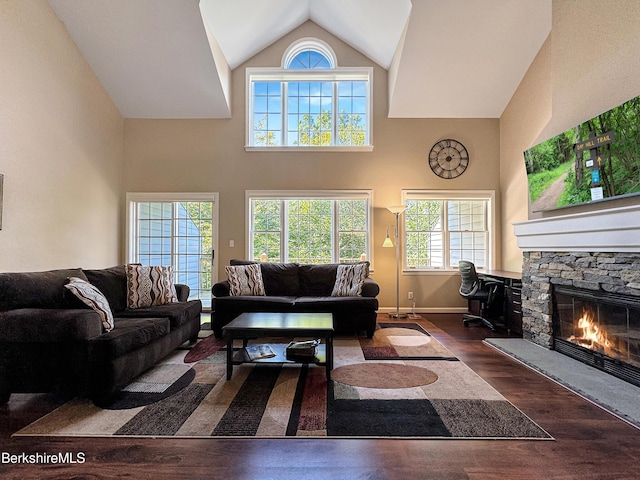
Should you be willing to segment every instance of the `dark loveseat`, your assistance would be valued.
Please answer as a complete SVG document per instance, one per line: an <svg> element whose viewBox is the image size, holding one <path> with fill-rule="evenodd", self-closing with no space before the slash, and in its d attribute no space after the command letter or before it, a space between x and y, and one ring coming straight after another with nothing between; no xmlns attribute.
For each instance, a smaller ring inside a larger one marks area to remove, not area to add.
<svg viewBox="0 0 640 480"><path fill-rule="evenodd" d="M365 331L368 337L372 337L376 327L376 318L378 306L377 296L380 290L377 282L368 276L364 279L361 294L356 296L331 296L336 280L338 264L269 263L259 263L263 282L265 295L231 295L231 286L229 280L222 281L215 284L212 289L214 297L212 301L212 328L217 338L222 336L222 327L244 312L328 312L334 315L334 329L338 332L352 332ZM230 265L245 265L255 263L241 260L231 260Z"/></svg>
<svg viewBox="0 0 640 480"><path fill-rule="evenodd" d="M6 402L12 392L41 392L54 391L67 395L86 395L98 403L109 403L114 395L134 378L186 341L195 341L200 330L201 300L188 301L189 287L185 285L174 285L179 302L134 309L127 308L127 280L124 265L110 268L94 270L70 269L23 273L0 273L0 402ZM114 317L114 328L106 333L99 314L79 301L65 286L71 276L86 280L99 289L106 298Z"/></svg>

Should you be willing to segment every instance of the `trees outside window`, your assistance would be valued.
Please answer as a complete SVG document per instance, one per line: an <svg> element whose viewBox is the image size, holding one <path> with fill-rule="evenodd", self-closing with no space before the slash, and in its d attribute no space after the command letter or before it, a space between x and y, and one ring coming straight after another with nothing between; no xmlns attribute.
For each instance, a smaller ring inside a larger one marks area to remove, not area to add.
<svg viewBox="0 0 640 480"><path fill-rule="evenodd" d="M256 261L265 260L273 262L326 263L359 261L363 255L370 259L369 250L370 192L325 192L321 195L311 192L306 195L303 191L289 194L274 192L253 192L248 196L249 214L249 258Z"/></svg>
<svg viewBox="0 0 640 480"><path fill-rule="evenodd" d="M472 261L479 268L489 268L492 254L493 214L493 192L435 192L405 191L404 195L407 209L404 214L404 242L405 248L404 265L406 269L419 270L442 269L452 269L457 267L460 260Z"/></svg>
<svg viewBox="0 0 640 480"><path fill-rule="evenodd" d="M291 53L285 56L283 68L277 69L268 68L248 69L247 74L248 96L248 147L337 147L346 148L370 146L371 84L372 68L338 68L333 53L327 45L317 40L306 40L299 45L290 47Z"/></svg>

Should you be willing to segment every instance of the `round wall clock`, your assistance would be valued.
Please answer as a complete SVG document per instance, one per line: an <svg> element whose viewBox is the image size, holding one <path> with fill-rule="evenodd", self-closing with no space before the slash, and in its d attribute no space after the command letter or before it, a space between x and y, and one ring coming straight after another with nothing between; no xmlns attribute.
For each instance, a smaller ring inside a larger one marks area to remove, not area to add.
<svg viewBox="0 0 640 480"><path fill-rule="evenodd" d="M449 179L455 178L461 175L466 169L469 163L469 155L467 150L463 144L456 140L450 139L443 139L434 144L429 153L429 163L430 167L435 174L442 178Z"/></svg>

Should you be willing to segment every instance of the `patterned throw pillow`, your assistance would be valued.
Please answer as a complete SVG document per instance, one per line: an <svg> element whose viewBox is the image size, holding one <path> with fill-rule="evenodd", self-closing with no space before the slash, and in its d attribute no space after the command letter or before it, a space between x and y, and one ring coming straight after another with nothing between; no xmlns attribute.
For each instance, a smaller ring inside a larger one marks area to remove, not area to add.
<svg viewBox="0 0 640 480"><path fill-rule="evenodd" d="M110 332L114 327L114 319L107 299L97 288L88 282L78 277L69 277L68 283L63 286L68 289L80 300L85 304L97 312L101 319L105 331Z"/></svg>
<svg viewBox="0 0 640 480"><path fill-rule="evenodd" d="M337 268L336 279L331 296L357 296L361 295L363 283L368 274L368 264L363 263L351 264L340 264Z"/></svg>
<svg viewBox="0 0 640 480"><path fill-rule="evenodd" d="M169 266L156 266L126 265L125 270L127 281L127 308L146 308L157 305L161 305L178 302L173 277L173 267Z"/></svg>
<svg viewBox="0 0 640 480"><path fill-rule="evenodd" d="M260 265L256 264L247 265L227 266L225 268L231 288L230 289L230 296L236 296L244 295L249 296L264 296L265 292Z"/></svg>

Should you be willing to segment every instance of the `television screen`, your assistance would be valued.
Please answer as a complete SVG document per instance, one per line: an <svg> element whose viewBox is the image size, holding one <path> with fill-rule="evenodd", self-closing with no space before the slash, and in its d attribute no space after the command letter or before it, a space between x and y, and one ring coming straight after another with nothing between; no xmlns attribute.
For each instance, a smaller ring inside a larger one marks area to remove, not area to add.
<svg viewBox="0 0 640 480"><path fill-rule="evenodd" d="M541 211L610 199L616 197L640 194L640 95L616 107L578 125L527 150L524 153L532 211Z"/></svg>

